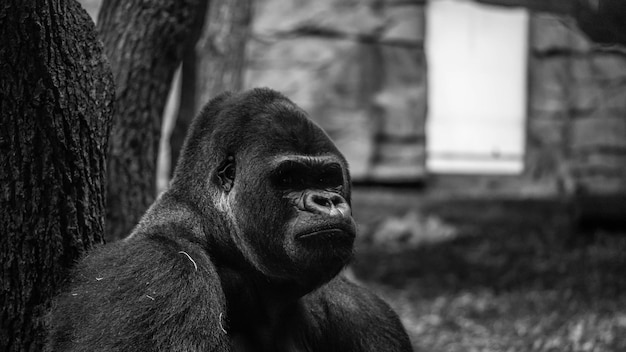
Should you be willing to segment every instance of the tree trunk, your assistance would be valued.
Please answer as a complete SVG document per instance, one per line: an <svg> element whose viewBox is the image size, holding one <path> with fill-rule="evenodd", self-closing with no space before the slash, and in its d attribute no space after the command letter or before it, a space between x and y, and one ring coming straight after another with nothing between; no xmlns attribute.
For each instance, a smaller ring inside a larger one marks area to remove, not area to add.
<svg viewBox="0 0 626 352"><path fill-rule="evenodd" d="M249 35L253 8L251 0L212 0L209 7L204 26L197 44L192 46L183 63L180 107L176 122L170 140L172 168L176 162L191 120L210 99L222 92L228 90L236 91L241 89L243 84L243 69L245 62L245 48Z"/></svg>
<svg viewBox="0 0 626 352"><path fill-rule="evenodd" d="M225 90L240 91L243 84L242 74L245 61L245 49L250 31L250 24L252 16L252 0L212 0L206 25L196 47L197 57L197 76L203 78L197 81L196 106L196 111L200 110L209 100Z"/></svg>
<svg viewBox="0 0 626 352"><path fill-rule="evenodd" d="M162 115L173 75L181 60L182 52L191 29L195 15L204 0L156 0L149 2L138 0L105 0L100 11L98 23L107 56L111 63L117 87L117 99L109 152L106 239L112 241L126 236L155 198L156 188L156 170Z"/></svg>
<svg viewBox="0 0 626 352"><path fill-rule="evenodd" d="M0 281L0 351L41 351L45 334L42 316L71 266L84 251L103 240L105 155L112 113L113 85L111 72L95 33L94 24L84 10L74 1L52 0L3 0L0 6L0 182L2 189L0 196L0 257L3 273Z"/></svg>
<svg viewBox="0 0 626 352"><path fill-rule="evenodd" d="M197 13L190 40L184 50L182 61L180 77L181 83L179 95L179 106L174 126L169 137L170 153L170 175L172 174L186 135L189 126L196 113L196 101L197 69L196 44L202 32L205 22L205 18L208 17L207 11L209 6L207 1L202 9Z"/></svg>

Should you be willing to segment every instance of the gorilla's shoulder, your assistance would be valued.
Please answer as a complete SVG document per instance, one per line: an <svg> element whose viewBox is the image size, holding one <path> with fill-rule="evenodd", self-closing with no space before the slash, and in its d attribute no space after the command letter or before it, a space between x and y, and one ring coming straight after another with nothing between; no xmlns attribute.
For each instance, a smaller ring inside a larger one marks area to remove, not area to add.
<svg viewBox="0 0 626 352"><path fill-rule="evenodd" d="M88 253L78 264L75 270L79 272L81 277L87 273L106 278L108 276L110 280L119 281L126 279L132 280L136 279L138 274L144 278L165 279L165 276L178 276L180 281L187 276L190 280L192 276L210 276L217 277L214 266L208 254L193 236L181 236L179 229L169 226L171 228L155 228L153 232L145 232L140 235L99 247ZM172 230L173 234L165 231Z"/></svg>
<svg viewBox="0 0 626 352"><path fill-rule="evenodd" d="M48 320L55 322L50 329L49 343L56 350L89 350L98 351L131 350L143 351L154 350L167 350L170 346L187 341L197 342L208 349L224 337L220 334L221 318L226 312L226 303L217 272L206 253L199 246L164 235L154 234L108 244L95 249L86 255L76 266L70 283L63 292L56 297ZM120 349L119 341L133 341L126 349ZM186 326L189 331L180 331L179 326ZM82 349L81 345L90 346L90 349Z"/></svg>

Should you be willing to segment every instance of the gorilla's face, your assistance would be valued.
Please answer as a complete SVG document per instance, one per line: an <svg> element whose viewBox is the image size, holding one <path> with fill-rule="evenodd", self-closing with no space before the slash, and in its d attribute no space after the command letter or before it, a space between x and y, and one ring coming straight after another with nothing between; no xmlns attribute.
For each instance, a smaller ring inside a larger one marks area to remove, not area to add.
<svg viewBox="0 0 626 352"><path fill-rule="evenodd" d="M350 200L350 180L346 161L326 134L306 117L305 113L287 99L272 91L272 101L244 111L251 113L225 117L215 128L224 128L228 133L215 133L222 141L231 144L213 171L213 181L218 191L216 203L234 222L234 239L239 249L254 266L270 279L293 282L309 290L333 278L351 258L356 227L351 215Z"/></svg>
<svg viewBox="0 0 626 352"><path fill-rule="evenodd" d="M232 191L234 197L232 205L241 235L248 246L252 259L267 276L295 281L307 286L315 286L331 279L350 260L356 231L347 194L348 186L345 166L336 155L310 155L293 153L280 155L264 159L250 158L264 161L262 165L250 163L251 169L246 170L246 157L242 161L240 179L236 178Z"/></svg>

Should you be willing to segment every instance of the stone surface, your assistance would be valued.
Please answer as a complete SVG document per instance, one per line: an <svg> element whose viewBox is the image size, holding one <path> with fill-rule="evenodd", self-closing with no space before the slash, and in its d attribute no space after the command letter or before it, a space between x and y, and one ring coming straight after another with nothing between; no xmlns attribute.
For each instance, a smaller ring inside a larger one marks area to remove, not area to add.
<svg viewBox="0 0 626 352"><path fill-rule="evenodd" d="M350 85L345 94L351 96L360 83L360 72L352 72L341 69L347 66L346 59L357 55L359 51L359 43L347 40L332 40L316 37L305 36L281 40L262 41L253 39L248 43L247 56L248 65L244 82L246 87L266 86L280 91L296 103L311 113L313 118L323 124L325 117L317 114L317 107L320 103L320 92L327 91L331 83L329 79L340 73L346 73L346 78ZM359 64L349 67L353 70L360 68Z"/></svg>
<svg viewBox="0 0 626 352"><path fill-rule="evenodd" d="M585 52L589 51L593 44L577 27L575 21L566 17L543 13L535 13L531 16L530 23L530 27L531 47L533 51L542 52L555 51L572 51Z"/></svg>
<svg viewBox="0 0 626 352"><path fill-rule="evenodd" d="M623 169L623 165L626 165L626 154L605 152L601 150L590 150L585 152L582 151L574 152L572 156L573 167L576 169L586 171L590 173L605 174L615 173L616 174L622 174L622 176L626 177L626 173Z"/></svg>
<svg viewBox="0 0 626 352"><path fill-rule="evenodd" d="M551 149L560 147L564 142L564 133L567 122L566 115L565 113L559 113L535 111L531 115L532 117L528 124L528 136L533 139L533 142L540 144L542 149L550 148Z"/></svg>
<svg viewBox="0 0 626 352"><path fill-rule="evenodd" d="M373 11L369 1L363 0L319 0L315 1L297 0L258 0L257 4L253 30L256 35L273 35L297 31L302 29L317 30L347 35L371 35L381 30L384 24L384 19Z"/></svg>
<svg viewBox="0 0 626 352"><path fill-rule="evenodd" d="M569 108L575 116L584 116L590 114L599 107L606 93L597 81L593 79L574 81L566 88L569 90Z"/></svg>
<svg viewBox="0 0 626 352"><path fill-rule="evenodd" d="M609 52L600 52L594 55L591 59L593 69L599 79L608 80L622 80L626 79L626 52Z"/></svg>
<svg viewBox="0 0 626 352"><path fill-rule="evenodd" d="M281 91L312 114L312 118L322 125L348 158L355 179L368 179L377 181L414 180L425 177L425 139L427 75L423 49L425 21L423 0L318 0L257 0L251 38L247 45L245 87L267 86ZM531 188L540 182L553 184L573 182L588 189L598 181L605 190L624 191L625 150L621 149L626 138L626 51L622 48L607 48L591 43L572 19L555 14L531 12L530 21L529 92L525 175ZM92 17L96 16L101 0L80 0Z"/></svg>
<svg viewBox="0 0 626 352"><path fill-rule="evenodd" d="M597 113L591 117L575 119L572 124L570 169L576 184L576 192L584 192L588 194L624 194L626 190L626 115L614 116Z"/></svg>
<svg viewBox="0 0 626 352"><path fill-rule="evenodd" d="M626 118L623 116L608 117L602 116L597 116L593 117L575 119L572 123L571 147L574 151L583 149L596 148L604 148L619 149L626 153Z"/></svg>
<svg viewBox="0 0 626 352"><path fill-rule="evenodd" d="M531 109L547 112L559 113L568 110L569 106L569 94L568 89L571 85L572 78L569 73L568 64L568 58L564 57L558 57L546 59L532 58L530 62L529 88L529 105Z"/></svg>
<svg viewBox="0 0 626 352"><path fill-rule="evenodd" d="M574 175L577 183L575 192L579 193L595 195L622 195L626 193L626 174L598 174L578 173Z"/></svg>
<svg viewBox="0 0 626 352"><path fill-rule="evenodd" d="M275 68L279 69L296 68L311 68L316 69L333 61L339 53L341 56L347 48L354 46L354 43L344 40L329 40L324 38L301 35L283 39L269 39L261 40L257 38L251 39L246 47L249 69L260 69Z"/></svg>
<svg viewBox="0 0 626 352"><path fill-rule="evenodd" d="M426 150L424 145L416 143L409 146L402 144L385 143L378 146L375 151L376 152L374 162L372 166L369 170L366 178L373 181L396 182L414 182L425 177L427 172L425 165L426 159Z"/></svg>
<svg viewBox="0 0 626 352"><path fill-rule="evenodd" d="M548 179L554 179L558 178L564 165L564 130L566 123L565 115L552 112L532 112L528 123L527 138L527 146L525 156L525 166L524 173L533 180Z"/></svg>
<svg viewBox="0 0 626 352"><path fill-rule="evenodd" d="M382 32L381 39L382 42L403 42L410 44L423 43L425 36L425 21L419 19L424 19L424 7L412 5L401 5L388 8L385 12L383 21L387 24Z"/></svg>
<svg viewBox="0 0 626 352"><path fill-rule="evenodd" d="M249 64L245 77L245 87L267 86L281 91L310 113L311 117L325 129L348 159L354 180L390 181L399 178L410 181L421 179L425 174L425 159L426 69L423 48L424 24L424 6L403 2L375 3L363 0L282 1L274 0L258 1L252 36L246 55Z"/></svg>
<svg viewBox="0 0 626 352"><path fill-rule="evenodd" d="M626 54L621 50L594 45L585 38L571 20L544 14L532 14L531 19L530 95L526 163L526 175L539 178L552 177L559 183L569 185L564 188L566 192L609 193L618 194L626 192L626 70Z"/></svg>

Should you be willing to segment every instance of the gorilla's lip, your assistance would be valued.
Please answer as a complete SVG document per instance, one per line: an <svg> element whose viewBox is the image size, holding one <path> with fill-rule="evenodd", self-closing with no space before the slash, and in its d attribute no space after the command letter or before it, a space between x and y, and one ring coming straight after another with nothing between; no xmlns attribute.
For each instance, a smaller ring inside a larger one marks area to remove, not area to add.
<svg viewBox="0 0 626 352"><path fill-rule="evenodd" d="M328 227L316 228L300 233L295 236L296 240L304 240L316 238L322 238L331 240L334 238L347 238L352 239L355 237L355 233L354 229L349 226L343 225L335 225L337 226Z"/></svg>

